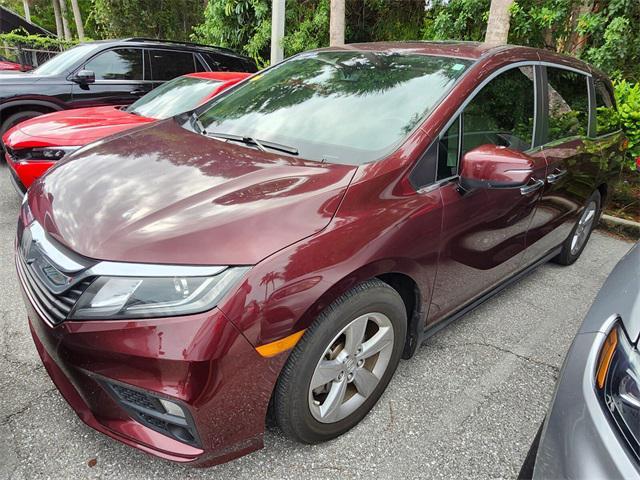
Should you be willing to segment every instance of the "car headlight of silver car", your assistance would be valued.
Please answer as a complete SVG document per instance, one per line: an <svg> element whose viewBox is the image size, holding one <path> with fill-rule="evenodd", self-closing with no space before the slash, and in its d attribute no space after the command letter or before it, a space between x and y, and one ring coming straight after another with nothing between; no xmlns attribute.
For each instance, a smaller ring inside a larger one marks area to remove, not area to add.
<svg viewBox="0 0 640 480"><path fill-rule="evenodd" d="M596 388L605 407L610 413L616 425L633 452L640 458L640 353L629 339L620 324L614 326L609 333L601 351L596 374Z"/></svg>
<svg viewBox="0 0 640 480"><path fill-rule="evenodd" d="M80 297L70 315L70 319L131 319L156 317L177 316L198 313L213 309L222 298L240 279L249 267L228 267L219 273L209 276L168 276L164 277L100 276L93 281Z"/></svg>

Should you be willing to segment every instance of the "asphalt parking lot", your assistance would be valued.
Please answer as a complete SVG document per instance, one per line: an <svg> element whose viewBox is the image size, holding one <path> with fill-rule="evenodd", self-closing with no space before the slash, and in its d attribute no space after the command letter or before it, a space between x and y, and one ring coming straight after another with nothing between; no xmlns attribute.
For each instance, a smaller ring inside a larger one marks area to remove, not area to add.
<svg viewBox="0 0 640 480"><path fill-rule="evenodd" d="M265 449L225 465L202 470L192 469L162 461L117 443L84 425L62 399L44 371L30 338L13 263L13 238L20 199L13 191L5 165L0 165L0 317L0 478L129 478L133 479L196 478L234 479L247 478L275 479L288 478L515 478L549 403L565 353L589 305L613 266L632 245L596 231L579 262L570 267L545 265L431 338L412 360L402 362L386 393L361 425L337 440L318 446L304 446L289 441L273 426L266 431Z"/></svg>

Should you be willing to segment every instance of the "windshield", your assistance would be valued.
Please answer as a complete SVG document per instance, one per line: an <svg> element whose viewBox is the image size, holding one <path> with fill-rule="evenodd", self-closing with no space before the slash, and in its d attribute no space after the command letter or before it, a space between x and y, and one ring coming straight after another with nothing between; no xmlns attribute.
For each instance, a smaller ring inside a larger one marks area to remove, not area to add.
<svg viewBox="0 0 640 480"><path fill-rule="evenodd" d="M150 92L125 109L126 111L140 115L157 119L164 119L194 109L219 86L223 82L213 79L207 79L192 77L179 77L160 86Z"/></svg>
<svg viewBox="0 0 640 480"><path fill-rule="evenodd" d="M297 56L261 74L257 74L242 86L215 102L201 115L200 120L208 135L230 134L265 142L276 142L297 150L302 158L335 163L360 164L379 159L393 150L437 104L471 62L466 60L411 54L352 51L348 52L311 52Z"/></svg>
<svg viewBox="0 0 640 480"><path fill-rule="evenodd" d="M33 74L40 75L58 75L66 72L75 67L78 61L83 58L94 50L98 49L100 45L92 44L82 44L70 49L55 56L32 71Z"/></svg>

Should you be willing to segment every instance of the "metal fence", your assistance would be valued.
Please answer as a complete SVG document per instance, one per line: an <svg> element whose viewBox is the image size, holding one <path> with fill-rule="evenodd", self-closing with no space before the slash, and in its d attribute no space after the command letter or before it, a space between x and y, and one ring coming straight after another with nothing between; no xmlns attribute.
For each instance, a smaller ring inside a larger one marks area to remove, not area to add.
<svg viewBox="0 0 640 480"><path fill-rule="evenodd" d="M3 56L22 65L28 65L35 68L48 60L62 51L63 50L52 50L29 48L18 46L13 46L5 45L0 47L0 51Z"/></svg>

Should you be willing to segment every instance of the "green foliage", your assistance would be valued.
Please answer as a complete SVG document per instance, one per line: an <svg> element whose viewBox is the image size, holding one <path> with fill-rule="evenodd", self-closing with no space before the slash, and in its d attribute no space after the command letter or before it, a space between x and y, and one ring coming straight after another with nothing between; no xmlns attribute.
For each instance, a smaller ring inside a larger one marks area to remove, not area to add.
<svg viewBox="0 0 640 480"><path fill-rule="evenodd" d="M442 0L435 0L426 12L422 32L422 38L426 39L445 40L451 39L456 40L483 41L486 30L486 24L491 0L451 0L447 2Z"/></svg>
<svg viewBox="0 0 640 480"><path fill-rule="evenodd" d="M92 0L93 7L91 21L95 23L95 27L99 36L105 38L139 36L175 40L187 40L193 27L202 19L203 0Z"/></svg>
<svg viewBox="0 0 640 480"><path fill-rule="evenodd" d="M618 106L619 124L621 124L629 140L629 145L628 152L633 160L640 155L640 83L633 84L624 80L614 83L614 89L616 102ZM634 164L630 158L631 166ZM616 119L612 119L609 121L616 121Z"/></svg>
<svg viewBox="0 0 640 480"><path fill-rule="evenodd" d="M63 50L75 45L78 41L72 41L68 42L64 40L53 37L38 35L29 35L25 30L18 29L8 33L0 34L0 44L5 42L10 46L19 46L24 48L28 48L50 50Z"/></svg>

